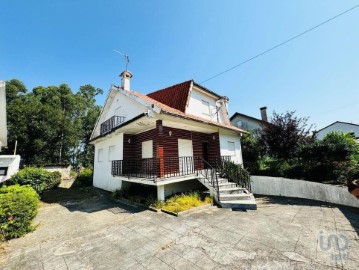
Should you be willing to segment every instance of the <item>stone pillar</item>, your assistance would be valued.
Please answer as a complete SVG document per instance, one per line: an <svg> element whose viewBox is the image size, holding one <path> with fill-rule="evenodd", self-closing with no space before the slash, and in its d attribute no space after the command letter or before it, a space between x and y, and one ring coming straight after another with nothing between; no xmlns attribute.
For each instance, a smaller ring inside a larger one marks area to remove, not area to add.
<svg viewBox="0 0 359 270"><path fill-rule="evenodd" d="M165 199L165 192L164 185L159 185L161 186L157 186L157 200L161 200L164 201Z"/></svg>

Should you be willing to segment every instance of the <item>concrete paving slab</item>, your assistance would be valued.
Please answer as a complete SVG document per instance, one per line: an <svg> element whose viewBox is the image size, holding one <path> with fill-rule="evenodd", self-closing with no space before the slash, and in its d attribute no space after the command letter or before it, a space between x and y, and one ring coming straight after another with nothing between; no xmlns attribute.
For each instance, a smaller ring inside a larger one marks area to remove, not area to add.
<svg viewBox="0 0 359 270"><path fill-rule="evenodd" d="M104 194L78 201L43 204L35 221L39 226L35 231L22 238L13 240L2 245L0 256L0 269L7 269L359 269L359 240L358 236L359 226L359 209L346 208L304 200L268 197L257 198L258 211L236 212L226 209L212 208L178 217L134 209L121 205ZM338 251L334 243L337 237L341 242ZM333 241L328 244L330 236ZM346 240L348 246L343 248Z"/></svg>

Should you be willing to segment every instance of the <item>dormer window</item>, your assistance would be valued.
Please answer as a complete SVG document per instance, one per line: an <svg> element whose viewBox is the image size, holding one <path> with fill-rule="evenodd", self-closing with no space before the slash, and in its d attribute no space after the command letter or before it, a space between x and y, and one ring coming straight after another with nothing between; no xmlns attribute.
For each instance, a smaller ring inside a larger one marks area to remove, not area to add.
<svg viewBox="0 0 359 270"><path fill-rule="evenodd" d="M206 115L210 115L210 106L209 102L202 100L202 113Z"/></svg>

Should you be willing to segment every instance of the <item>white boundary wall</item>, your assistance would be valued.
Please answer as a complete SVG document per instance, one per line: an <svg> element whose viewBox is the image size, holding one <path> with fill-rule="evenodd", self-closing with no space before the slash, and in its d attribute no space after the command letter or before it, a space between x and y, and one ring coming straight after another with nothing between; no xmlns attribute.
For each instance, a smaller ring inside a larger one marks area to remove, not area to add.
<svg viewBox="0 0 359 270"><path fill-rule="evenodd" d="M263 176L251 176L252 193L260 195L268 195L289 197L302 198L326 202L349 206L355 207L359 207L359 199L358 199L349 193L347 188L325 184L318 183L307 181L283 178Z"/></svg>
<svg viewBox="0 0 359 270"><path fill-rule="evenodd" d="M7 169L7 175L3 176L0 176L0 183L4 181L9 179L12 175L16 174L19 170L20 162L20 156L18 155L0 155L0 167L6 167Z"/></svg>

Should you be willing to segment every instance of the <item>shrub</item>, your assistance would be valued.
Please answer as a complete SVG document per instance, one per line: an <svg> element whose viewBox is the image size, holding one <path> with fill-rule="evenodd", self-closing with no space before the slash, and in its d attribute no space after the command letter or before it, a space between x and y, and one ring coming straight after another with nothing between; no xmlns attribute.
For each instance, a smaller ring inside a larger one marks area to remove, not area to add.
<svg viewBox="0 0 359 270"><path fill-rule="evenodd" d="M93 173L92 169L89 168L85 168L76 178L75 182L74 183L74 187L83 187L92 186L93 184Z"/></svg>
<svg viewBox="0 0 359 270"><path fill-rule="evenodd" d="M31 186L25 186L13 185L11 186L3 186L0 190L0 237L7 240L20 237L29 232L33 231L34 227L30 224L35 216L36 216L38 208L39 202L39 196Z"/></svg>
<svg viewBox="0 0 359 270"><path fill-rule="evenodd" d="M200 194L196 192L192 192L192 193L176 195L167 200L162 204L162 208L168 211L174 212L176 213L190 209L194 207L197 207L204 204L204 203L208 203L212 202L212 198L208 197L204 198L204 200L202 200Z"/></svg>
<svg viewBox="0 0 359 270"><path fill-rule="evenodd" d="M241 164L237 164L233 162L229 161L225 161L223 165L223 167L221 171L221 176L227 178L231 181L236 183L240 186L249 189L247 190L251 190L250 176L249 172L245 169L243 167Z"/></svg>
<svg viewBox="0 0 359 270"><path fill-rule="evenodd" d="M13 185L17 184L22 185L29 185L39 194L47 190L50 190L57 186L61 181L61 174L58 172L51 172L44 170L46 169L32 167L28 167L21 170L4 183L7 185Z"/></svg>

